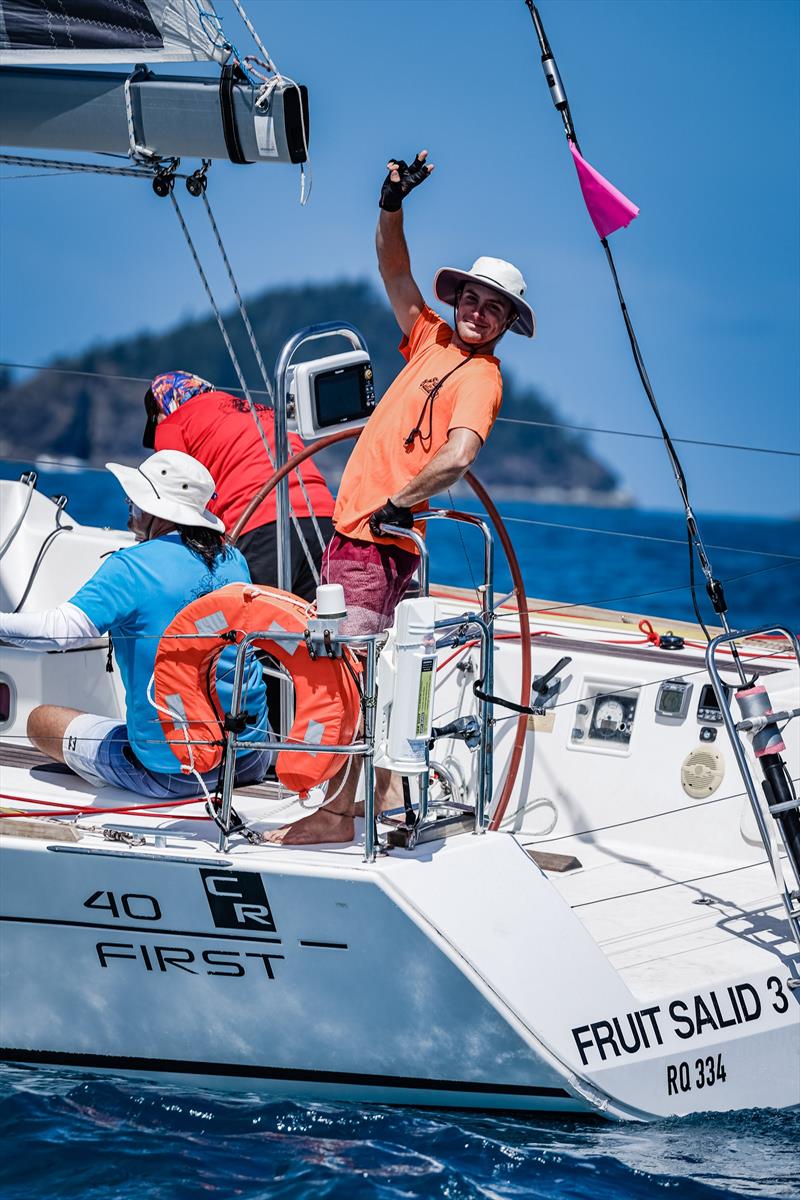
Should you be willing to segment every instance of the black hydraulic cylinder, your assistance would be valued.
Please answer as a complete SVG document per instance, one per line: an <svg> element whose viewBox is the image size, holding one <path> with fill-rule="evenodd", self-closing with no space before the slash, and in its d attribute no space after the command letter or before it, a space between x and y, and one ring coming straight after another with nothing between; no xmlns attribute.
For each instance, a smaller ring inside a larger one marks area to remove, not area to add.
<svg viewBox="0 0 800 1200"><path fill-rule="evenodd" d="M783 760L779 754L772 754L760 760L764 776L763 788L771 813L774 808L797 800L789 780ZM800 812L796 807L784 812L772 813L781 830L786 848L795 870L796 877L800 878Z"/></svg>

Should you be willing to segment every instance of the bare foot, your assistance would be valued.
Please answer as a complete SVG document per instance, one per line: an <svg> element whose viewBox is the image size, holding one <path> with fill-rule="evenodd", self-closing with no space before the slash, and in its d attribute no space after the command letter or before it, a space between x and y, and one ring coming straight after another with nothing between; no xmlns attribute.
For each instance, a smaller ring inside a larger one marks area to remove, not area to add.
<svg viewBox="0 0 800 1200"><path fill-rule="evenodd" d="M402 802L398 804L388 801L383 804L376 803L375 807L376 815L380 818L384 812L397 811L403 808ZM360 818L364 818L364 801L358 801L354 807L354 815Z"/></svg>
<svg viewBox="0 0 800 1200"><path fill-rule="evenodd" d="M323 807L294 823L262 834L261 839L263 843L286 845L305 845L343 843L352 842L355 834L355 824L352 816L328 810Z"/></svg>

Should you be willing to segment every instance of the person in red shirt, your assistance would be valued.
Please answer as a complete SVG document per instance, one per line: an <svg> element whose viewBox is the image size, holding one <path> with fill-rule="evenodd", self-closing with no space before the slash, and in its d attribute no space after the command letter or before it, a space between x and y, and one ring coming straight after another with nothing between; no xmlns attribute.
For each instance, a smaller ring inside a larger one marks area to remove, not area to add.
<svg viewBox="0 0 800 1200"><path fill-rule="evenodd" d="M247 400L220 391L207 381L186 372L174 371L156 376L143 399L148 418L142 442L147 449L184 451L203 464L215 478L217 490L209 508L232 530L250 500L274 471ZM309 460L289 475L289 501L294 517L291 530L292 581L290 591L304 599L313 601L317 582L298 532L298 526L319 575L322 549L332 534L334 500L318 468ZM277 586L276 498L274 490L255 510L241 531L236 546L246 558L253 582ZM255 406L274 461L275 451L274 421L272 409L260 404ZM289 434L290 455L302 450L304 444L296 434Z"/></svg>
<svg viewBox="0 0 800 1200"><path fill-rule="evenodd" d="M482 256L469 271L442 267L434 279L435 296L453 308L453 327L436 315L427 305L411 272L410 257L403 229L402 200L434 170L422 150L411 164L391 159L381 193L376 244L380 273L403 337L400 349L407 363L382 398L360 436L343 473L333 518L336 531L323 556L323 582L343 585L348 616L341 629L348 634L373 634L388 628L417 566L418 554L410 540L381 534L383 523L411 529L416 512L428 507L431 497L449 488L467 472L490 432L501 406L502 382L495 347L507 330L531 338L535 332L535 315L523 296L527 285L518 269L504 260ZM295 824L264 835L266 841L294 844L350 841L354 834L355 793L360 772L357 766L344 778L347 764L330 784L332 801ZM376 772L376 803L379 809L392 806L398 783L388 771Z"/></svg>

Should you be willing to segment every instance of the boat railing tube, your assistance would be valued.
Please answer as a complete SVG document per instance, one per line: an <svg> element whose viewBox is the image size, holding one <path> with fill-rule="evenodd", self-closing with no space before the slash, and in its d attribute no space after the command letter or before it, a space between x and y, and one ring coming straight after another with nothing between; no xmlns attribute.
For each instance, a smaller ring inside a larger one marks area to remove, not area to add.
<svg viewBox="0 0 800 1200"><path fill-rule="evenodd" d="M365 796L365 827L364 862L374 862L376 855L376 836L374 798L374 732L376 703L376 643L385 639L385 633L366 635L339 635L336 640L342 645L366 649L364 676L364 739L347 745L325 745L325 752L336 755L361 756L364 760ZM237 645L230 710L225 715L225 749L219 818L220 834L218 849L221 853L227 851L229 834L233 831L231 820L238 734L241 730L242 696L246 664L252 645L265 639L291 646L306 645L305 634L272 631L247 631ZM282 752L308 752L308 742L271 741L262 743L248 740L248 748L278 750Z"/></svg>
<svg viewBox="0 0 800 1200"><path fill-rule="evenodd" d="M282 347L275 365L273 396L274 409L276 489L277 564L278 587L291 592L291 534L289 520L289 488L288 473L280 474L289 459L287 374L292 359L300 347L312 341L333 337L342 337L348 340L354 349L367 350L367 343L357 328L346 322L339 321L314 324L298 331ZM233 533L234 542L242 523L241 518Z"/></svg>
<svg viewBox="0 0 800 1200"><path fill-rule="evenodd" d="M485 692L492 694L494 674L493 642L488 622L493 619L494 599L494 540L489 526L477 515L449 509L431 509L414 514L415 524L437 519L472 525L481 531L484 542L484 581L479 589L483 619L474 614L436 623L437 629L463 625L466 620L478 630L481 649L480 682ZM483 833L485 829L485 814L492 795L493 730L491 701L480 699L480 734L479 773L475 812L475 833ZM382 532L397 536L403 536L413 541L420 554L419 577L420 594L429 595L429 552L425 540L418 530L385 524L381 526ZM424 821L427 815L429 778L427 774L420 782L420 803L419 820Z"/></svg>
<svg viewBox="0 0 800 1200"><path fill-rule="evenodd" d="M743 719L738 725L730 708L729 693L722 681L716 661L716 649L725 643L778 634L788 640L800 666L800 640L788 627L773 626L744 632L727 631L710 641L706 651L706 663L722 717L751 806L758 830L785 906L791 931L800 949L800 804L780 753L785 748L767 692L763 685L742 687L735 694ZM747 732L748 725L754 725L752 749L765 774L762 783L769 811L781 836L793 876L793 885L787 886L782 869L773 851L770 832L764 817L752 771L740 735L740 728ZM770 717L764 724L757 718Z"/></svg>
<svg viewBox="0 0 800 1200"><path fill-rule="evenodd" d="M475 808L474 834L483 834L486 829L486 813L492 796L493 780L492 702L480 698L480 730L478 783ZM494 646L491 629L486 620L476 614L440 620L436 624L436 630L448 628L470 626L477 630L480 641L481 654L480 663L480 676L486 692L490 694L494 686Z"/></svg>

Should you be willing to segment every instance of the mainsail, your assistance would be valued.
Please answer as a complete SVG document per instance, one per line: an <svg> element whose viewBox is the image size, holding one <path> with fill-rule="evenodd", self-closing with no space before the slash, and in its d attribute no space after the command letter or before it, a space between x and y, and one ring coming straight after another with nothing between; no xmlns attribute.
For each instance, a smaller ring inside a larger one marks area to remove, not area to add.
<svg viewBox="0 0 800 1200"><path fill-rule="evenodd" d="M135 61L226 60L229 52L217 34L217 21L202 17L195 0L0 0L0 65L72 63L131 63ZM205 0L202 7L214 18L213 6Z"/></svg>

